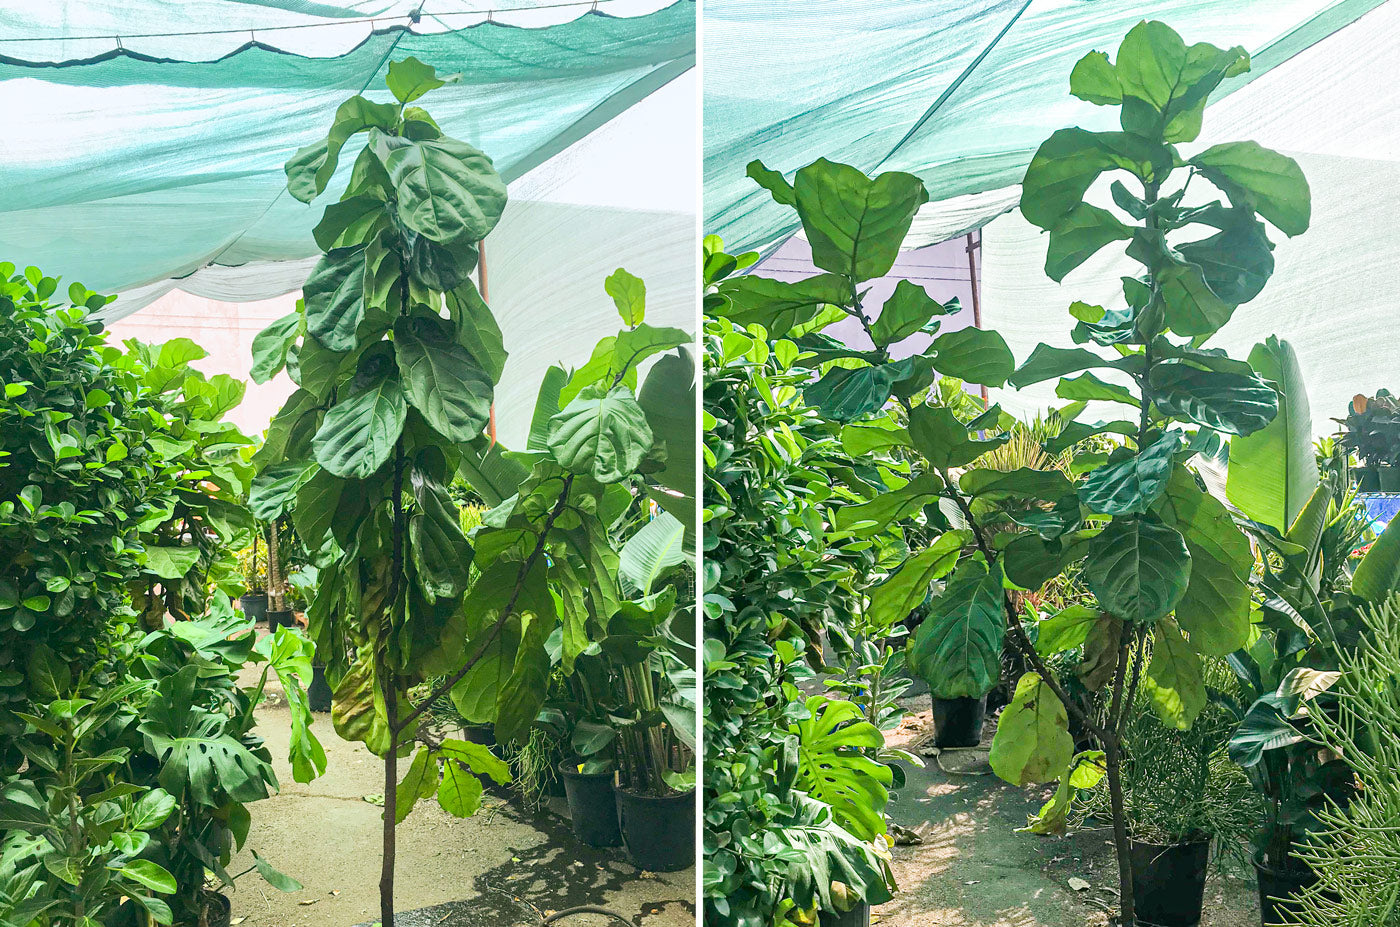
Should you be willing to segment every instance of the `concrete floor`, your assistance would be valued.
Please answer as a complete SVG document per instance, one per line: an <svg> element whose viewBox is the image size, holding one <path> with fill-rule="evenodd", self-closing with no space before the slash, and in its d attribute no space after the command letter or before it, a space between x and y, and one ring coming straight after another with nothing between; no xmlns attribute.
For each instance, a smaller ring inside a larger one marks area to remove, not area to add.
<svg viewBox="0 0 1400 927"><path fill-rule="evenodd" d="M536 927L548 913L582 904L598 904L622 913L634 927L693 927L696 872L646 873L626 863L620 850L594 850L575 841L558 799L554 809L530 815L500 794L488 793L480 813L463 821L444 814L434 801L421 802L398 828L397 905L399 912L457 901L466 903L432 912L431 923L440 927ZM313 728L329 755L327 772L309 785L295 783L287 760L288 716L279 694L257 712L259 733L268 740L281 786L280 794L250 806L253 821L247 844L228 870L235 873L252 865L251 849L305 885L302 891L285 895L268 886L255 872L240 878L233 894L233 923L239 927L341 927L377 921L382 809L364 798L383 794L382 765L360 744L343 741L333 732L328 715L319 715ZM597 914L561 920L561 927L616 927L617 921Z"/></svg>
<svg viewBox="0 0 1400 927"><path fill-rule="evenodd" d="M1059 838L1016 832L1050 795L1050 788L1014 788L992 775L948 775L931 756L923 769L907 768L908 780L891 805L892 820L921 834L923 844L893 848L893 868L900 888L893 901L875 908L871 923L892 927L1105 927L1108 909L1116 910L1117 873L1110 834L1105 830L1084 830ZM1204 927L1258 927L1259 915L1253 880L1213 875L1207 884ZM910 745L932 730L929 698L926 694L909 700L910 713L901 729L888 738L893 744ZM1068 887L1069 878L1084 879L1091 888L1077 892ZM984 737L990 738L993 728L990 719Z"/></svg>

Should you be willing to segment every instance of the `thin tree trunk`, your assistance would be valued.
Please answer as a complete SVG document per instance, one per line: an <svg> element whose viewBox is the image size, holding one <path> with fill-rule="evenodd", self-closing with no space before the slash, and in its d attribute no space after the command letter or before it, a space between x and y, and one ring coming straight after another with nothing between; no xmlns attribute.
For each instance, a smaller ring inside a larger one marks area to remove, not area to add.
<svg viewBox="0 0 1400 927"><path fill-rule="evenodd" d="M1127 832L1121 773L1121 744L1123 728L1124 686L1131 649L1131 640L1127 632L1126 622L1121 622L1119 630L1118 663L1115 672L1108 724L1109 737L1104 745L1114 829L1114 840L1119 873L1120 903L1120 927L1136 927L1135 900L1132 881L1132 870L1129 840Z"/></svg>
<svg viewBox="0 0 1400 927"><path fill-rule="evenodd" d="M394 927L394 887L396 850L397 784L397 735L392 726L396 718L396 682L391 679L385 693L386 708L391 725L390 746L384 758L384 794L382 840L382 862L380 882L381 927Z"/></svg>

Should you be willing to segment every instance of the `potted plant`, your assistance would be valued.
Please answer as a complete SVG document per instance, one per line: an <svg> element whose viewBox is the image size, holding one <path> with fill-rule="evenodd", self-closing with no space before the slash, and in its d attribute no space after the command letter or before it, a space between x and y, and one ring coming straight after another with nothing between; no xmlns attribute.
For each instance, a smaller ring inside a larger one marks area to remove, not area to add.
<svg viewBox="0 0 1400 927"><path fill-rule="evenodd" d="M1361 491L1400 492L1400 401L1384 388L1371 397L1359 394L1352 398L1346 418L1338 420L1344 427L1339 441L1343 447L1357 454L1363 464L1356 469Z"/></svg>
<svg viewBox="0 0 1400 927"><path fill-rule="evenodd" d="M1230 713L1217 704L1206 708L1187 731L1172 729L1141 704L1135 706L1124 733L1123 795L1138 918L1142 924L1157 927L1196 927L1202 920L1205 882L1213 852L1229 855L1254 828L1260 802L1245 776L1229 759L1226 745L1235 725ZM1111 813L1103 792L1095 792L1097 811L1106 819ZM1224 680L1228 672L1220 665L1210 671Z"/></svg>
<svg viewBox="0 0 1400 927"><path fill-rule="evenodd" d="M1290 417L1257 434L1232 440L1227 494L1245 518L1241 522L1266 554L1258 560L1251 581L1259 593L1259 639L1229 657L1238 682L1238 698L1223 702L1233 711L1237 726L1230 741L1230 756L1241 766L1262 798L1262 819L1251 838L1264 925L1292 923L1287 903L1319 879L1302 854L1310 836L1322 827L1322 816L1329 808L1342 807L1352 798L1350 770L1342 758L1323 747L1310 728L1314 719L1334 717L1339 707L1333 691L1343 659L1365 636L1364 599L1354 591L1353 554L1370 537L1370 517L1348 481L1343 455L1327 454L1320 469L1313 445L1308 400L1296 354L1288 342L1273 338L1254 347L1249 360L1269 377L1291 409ZM1379 597L1389 585L1373 578L1386 573L1387 545L1376 544L1355 570L1363 592Z"/></svg>
<svg viewBox="0 0 1400 927"><path fill-rule="evenodd" d="M621 586L638 597L623 602L600 645L600 656L607 673L605 686L593 690L611 693L601 706L606 713L604 722L579 722L571 742L583 761L571 771L564 765L566 787L582 799L586 790L593 800L604 807L613 775L619 837L630 860L639 867L657 872L688 868L694 861L695 779L694 770L696 691L693 609L679 606L680 590L691 587L690 570L681 571L681 579L653 592L653 586L683 563L684 525L664 510L630 536L618 555Z"/></svg>
<svg viewBox="0 0 1400 927"><path fill-rule="evenodd" d="M239 597L239 608L256 622L265 622L268 610L267 579L265 560L259 561L259 551L261 539L261 530L255 530L252 534L252 544L238 554L241 571L248 591Z"/></svg>

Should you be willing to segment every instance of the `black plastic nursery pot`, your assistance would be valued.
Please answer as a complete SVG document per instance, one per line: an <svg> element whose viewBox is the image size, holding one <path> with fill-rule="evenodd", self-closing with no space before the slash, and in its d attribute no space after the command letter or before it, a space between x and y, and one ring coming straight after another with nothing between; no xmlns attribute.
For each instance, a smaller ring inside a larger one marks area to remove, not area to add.
<svg viewBox="0 0 1400 927"><path fill-rule="evenodd" d="M240 597L239 602L240 608L246 616L251 618L255 621L266 621L268 606L268 596L264 593L260 594L247 594Z"/></svg>
<svg viewBox="0 0 1400 927"><path fill-rule="evenodd" d="M206 912L208 927L230 927L231 921L231 900L226 896L216 892L207 892L204 896L206 904Z"/></svg>
<svg viewBox="0 0 1400 927"><path fill-rule="evenodd" d="M1378 468L1367 466L1352 467L1352 473L1357 483L1358 492L1378 492L1381 488Z"/></svg>
<svg viewBox="0 0 1400 927"><path fill-rule="evenodd" d="M330 712L332 705L332 690L328 683L325 663L313 662L313 674L311 682L307 689L307 696L310 709L315 712Z"/></svg>
<svg viewBox="0 0 1400 927"><path fill-rule="evenodd" d="M980 698L965 697L949 699L933 698L933 718L935 729L935 746L941 748L958 748L975 747L980 744L988 698L984 695Z"/></svg>
<svg viewBox="0 0 1400 927"><path fill-rule="evenodd" d="M497 742L494 730L494 725L488 723L484 724L469 723L461 726L460 730L462 739L468 742L490 747L496 746Z"/></svg>
<svg viewBox="0 0 1400 927"><path fill-rule="evenodd" d="M1277 927L1295 922L1298 914L1287 900L1295 898L1304 890L1315 885L1318 880L1317 874L1305 864L1280 870L1267 867L1256 858L1253 862L1256 871L1262 923L1263 927Z"/></svg>
<svg viewBox="0 0 1400 927"><path fill-rule="evenodd" d="M266 613L269 630L275 632L278 627L296 628L297 624L294 616L294 612L290 610L270 610Z"/></svg>
<svg viewBox="0 0 1400 927"><path fill-rule="evenodd" d="M820 919L822 927L871 927L871 907L862 901L849 911L839 914L822 913Z"/></svg>
<svg viewBox="0 0 1400 927"><path fill-rule="evenodd" d="M1379 490L1383 492L1400 492L1400 467L1392 466L1377 467L1377 481Z"/></svg>
<svg viewBox="0 0 1400 927"><path fill-rule="evenodd" d="M562 777L573 830L580 841L592 847L614 847L622 844L613 772L585 773L579 771L577 762L566 760L559 764L558 769Z"/></svg>
<svg viewBox="0 0 1400 927"><path fill-rule="evenodd" d="M693 866L695 859L695 790L691 789L685 792L662 796L638 793L622 788L616 794L618 817L623 847L630 862L641 869L656 872L678 871Z"/></svg>
<svg viewBox="0 0 1400 927"><path fill-rule="evenodd" d="M1130 857L1137 919L1140 927L1196 927L1202 919L1205 883L1210 851L1210 839L1183 844L1163 845L1130 840Z"/></svg>

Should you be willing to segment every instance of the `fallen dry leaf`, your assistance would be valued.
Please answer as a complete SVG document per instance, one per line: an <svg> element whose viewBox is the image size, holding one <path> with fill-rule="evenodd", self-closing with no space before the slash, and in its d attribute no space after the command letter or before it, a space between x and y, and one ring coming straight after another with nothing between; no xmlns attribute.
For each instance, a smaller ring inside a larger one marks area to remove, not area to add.
<svg viewBox="0 0 1400 927"><path fill-rule="evenodd" d="M1068 887L1075 892L1088 891L1091 887L1090 883L1081 878L1075 877L1070 877L1067 881Z"/></svg>

